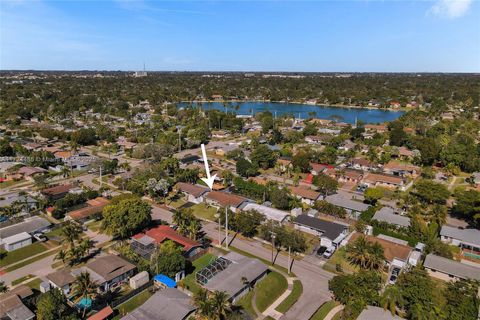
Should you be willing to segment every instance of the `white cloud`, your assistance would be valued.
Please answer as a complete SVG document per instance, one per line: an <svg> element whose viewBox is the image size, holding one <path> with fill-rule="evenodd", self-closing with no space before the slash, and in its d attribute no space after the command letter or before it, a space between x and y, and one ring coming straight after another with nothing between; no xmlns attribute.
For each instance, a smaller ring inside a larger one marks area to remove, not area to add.
<svg viewBox="0 0 480 320"><path fill-rule="evenodd" d="M427 14L445 18L453 19L458 18L466 14L471 6L472 0L437 0L430 8L427 12Z"/></svg>

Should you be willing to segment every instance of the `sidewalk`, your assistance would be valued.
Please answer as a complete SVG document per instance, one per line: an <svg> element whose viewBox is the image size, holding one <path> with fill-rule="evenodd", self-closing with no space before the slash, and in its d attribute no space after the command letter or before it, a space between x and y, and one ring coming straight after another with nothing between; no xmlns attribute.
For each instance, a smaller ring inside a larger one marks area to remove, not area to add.
<svg viewBox="0 0 480 320"><path fill-rule="evenodd" d="M333 319L333 318L337 313L342 311L344 309L344 305L339 305L330 310L330 312L325 316L324 320L329 320Z"/></svg>
<svg viewBox="0 0 480 320"><path fill-rule="evenodd" d="M288 285L287 290L263 312L263 316L267 317L269 316L273 318L278 320L279 319L283 316L283 314L275 310L291 293L293 289L293 281L297 279L298 278L291 277L287 277L287 281Z"/></svg>

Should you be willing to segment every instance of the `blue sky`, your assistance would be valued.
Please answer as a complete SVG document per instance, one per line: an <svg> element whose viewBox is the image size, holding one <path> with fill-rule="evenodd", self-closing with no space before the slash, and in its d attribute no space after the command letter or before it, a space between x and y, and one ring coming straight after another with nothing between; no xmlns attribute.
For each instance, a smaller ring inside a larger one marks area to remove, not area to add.
<svg viewBox="0 0 480 320"><path fill-rule="evenodd" d="M480 3L472 0L397 1L221 1L82 1L0 0L0 69L111 70L130 70L141 69L144 61L148 70L274 71L355 72L480 72Z"/></svg>

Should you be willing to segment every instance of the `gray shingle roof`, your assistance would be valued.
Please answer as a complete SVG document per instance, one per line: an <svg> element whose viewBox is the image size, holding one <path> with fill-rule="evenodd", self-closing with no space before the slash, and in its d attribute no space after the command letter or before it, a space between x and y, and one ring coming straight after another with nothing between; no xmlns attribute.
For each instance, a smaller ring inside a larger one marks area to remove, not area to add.
<svg viewBox="0 0 480 320"><path fill-rule="evenodd" d="M3 239L23 232L32 233L36 231L44 229L52 224L49 221L43 218L36 216L29 218L25 219L23 222L19 223L0 229L0 238Z"/></svg>
<svg viewBox="0 0 480 320"><path fill-rule="evenodd" d="M370 205L357 201L349 199L344 197L339 194L336 194L325 197L325 201L326 201L331 204L347 209L360 212L367 210L370 206Z"/></svg>
<svg viewBox="0 0 480 320"><path fill-rule="evenodd" d="M408 227L410 224L410 218L395 214L393 209L389 207L384 207L377 211L373 217L373 219L395 225L403 227Z"/></svg>
<svg viewBox="0 0 480 320"><path fill-rule="evenodd" d="M473 279L480 280L480 268L465 264L446 258L432 254L428 254L425 259L424 266L426 268L431 269L442 272L446 274L452 275L462 279Z"/></svg>
<svg viewBox="0 0 480 320"><path fill-rule="evenodd" d="M184 293L174 288L167 288L157 292L138 308L126 316L121 319L124 320L182 320L187 318L196 308L191 303L191 297Z"/></svg>
<svg viewBox="0 0 480 320"><path fill-rule="evenodd" d="M441 230L440 235L460 240L467 243L475 245L480 246L480 230L474 229L460 229L453 227L447 226L443 226Z"/></svg>
<svg viewBox="0 0 480 320"><path fill-rule="evenodd" d="M294 223L306 226L316 230L322 233L321 237L325 237L331 240L335 240L344 230L348 228L347 226L340 224L320 219L308 216L309 215L301 215L296 218Z"/></svg>

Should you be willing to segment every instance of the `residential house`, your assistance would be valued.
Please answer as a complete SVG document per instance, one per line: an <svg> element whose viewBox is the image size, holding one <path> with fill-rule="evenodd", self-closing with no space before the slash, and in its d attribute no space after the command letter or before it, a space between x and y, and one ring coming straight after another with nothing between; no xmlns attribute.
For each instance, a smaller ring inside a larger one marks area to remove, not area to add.
<svg viewBox="0 0 480 320"><path fill-rule="evenodd" d="M382 237L377 237L366 235L356 232L352 236L348 242L353 243L357 238L361 237L365 237L367 241L377 243L381 245L384 251L385 261L386 265L391 268L396 268L402 270L408 265L409 257L413 249L404 243L405 242L398 241L394 238L384 236Z"/></svg>
<svg viewBox="0 0 480 320"><path fill-rule="evenodd" d="M34 295L32 289L25 285L20 285L3 294L0 294L0 319L21 320L30 320L35 318L35 315L24 303Z"/></svg>
<svg viewBox="0 0 480 320"><path fill-rule="evenodd" d="M472 258L480 259L480 230L474 229L461 229L449 226L443 226L440 232L441 240L442 242L460 247L462 250L464 255L474 257Z"/></svg>
<svg viewBox="0 0 480 320"><path fill-rule="evenodd" d="M328 248L335 247L336 249L345 238L348 234L348 225L346 225L312 217L306 214L302 214L297 217L294 222L295 229L312 234L319 236L321 246L324 246Z"/></svg>
<svg viewBox="0 0 480 320"><path fill-rule="evenodd" d="M350 140L346 140L337 148L341 151L349 151L354 149L356 145L355 143Z"/></svg>
<svg viewBox="0 0 480 320"><path fill-rule="evenodd" d="M185 258L191 258L201 252L202 248L201 244L195 241L181 235L167 225L161 225L150 229L142 233L137 234L132 237L131 246L133 250L143 257L150 258L150 256L156 248L164 242L168 240L172 241L181 247L182 247Z"/></svg>
<svg viewBox="0 0 480 320"><path fill-rule="evenodd" d="M71 190L75 188L75 186L68 184L64 185L60 185L52 187L51 187L41 190L41 194L46 198L51 201L54 201L62 198L66 196L69 192Z"/></svg>
<svg viewBox="0 0 480 320"><path fill-rule="evenodd" d="M354 200L350 198L346 197L346 195L338 193L339 194L335 194L327 196L323 199L327 202L338 207L345 209L350 216L355 219L364 211L366 211L371 206L359 201Z"/></svg>
<svg viewBox="0 0 480 320"><path fill-rule="evenodd" d="M31 181L34 181L34 178L37 176L45 174L48 171L44 169L39 167L33 167L25 166L18 169L17 174L19 174L23 179Z"/></svg>
<svg viewBox="0 0 480 320"><path fill-rule="evenodd" d="M19 234L27 233L31 235L38 232L41 232L47 229L51 226L51 223L47 220L41 217L37 216L33 216L25 219L21 222L16 224L10 225L0 229L0 245L2 245L4 240L10 237L15 236Z"/></svg>
<svg viewBox="0 0 480 320"><path fill-rule="evenodd" d="M29 233L25 232L21 232L12 236L4 238L2 238L1 243L2 243L5 250L5 251L10 252L27 246L31 244L32 244L32 237Z"/></svg>
<svg viewBox="0 0 480 320"><path fill-rule="evenodd" d="M325 145L329 141L331 140L331 136L327 135L316 135L314 136L307 136L304 138L307 143L312 144L321 145Z"/></svg>
<svg viewBox="0 0 480 320"><path fill-rule="evenodd" d="M393 208L386 206L378 210L373 217L373 219L381 222L385 222L392 225L397 226L395 227L408 228L410 225L410 218L397 214L395 212Z"/></svg>
<svg viewBox="0 0 480 320"><path fill-rule="evenodd" d="M365 184L369 187L382 187L386 188L393 189L397 188L403 191L406 189L405 184L406 182L404 178L402 177L392 175L382 174L371 173L367 173L361 182Z"/></svg>
<svg viewBox="0 0 480 320"><path fill-rule="evenodd" d="M156 292L145 302L139 307L120 319L123 320L139 320L143 319L156 320L185 320L190 318L196 309L196 308L192 303L192 297L181 291L174 288L166 288Z"/></svg>
<svg viewBox="0 0 480 320"><path fill-rule="evenodd" d="M466 280L471 279L479 281L480 279L480 266L476 267L472 265L459 262L446 258L433 254L428 254L425 259L424 264L425 268L432 277L446 281L454 281L462 279Z"/></svg>
<svg viewBox="0 0 480 320"><path fill-rule="evenodd" d="M225 192L216 191L212 191L205 196L205 200L208 204L218 208L223 208L227 207L234 212L237 212L238 208L245 202L249 200L240 196Z"/></svg>
<svg viewBox="0 0 480 320"><path fill-rule="evenodd" d="M360 183L363 178L363 171L359 170L351 169L342 169L344 170L339 170L335 171L335 173L334 177L338 182L343 183L352 183L356 184Z"/></svg>
<svg viewBox="0 0 480 320"><path fill-rule="evenodd" d="M59 289L67 296L69 296L71 292L72 286L76 279L72 274L70 269L61 269L47 275L46 277L50 285L50 287Z"/></svg>
<svg viewBox="0 0 480 320"><path fill-rule="evenodd" d="M86 206L82 208L69 212L66 215L65 220L73 220L79 222L85 222L90 219L94 218L95 215L100 215L104 207L108 205L110 201L103 197L97 197L97 198L86 201Z"/></svg>
<svg viewBox="0 0 480 320"><path fill-rule="evenodd" d="M83 266L78 269L72 270L72 275L77 276L82 272L88 272L93 281L97 284L101 292L105 292L122 283L127 282L129 278L135 274L136 266L118 256L109 254L109 255L99 257Z"/></svg>
<svg viewBox="0 0 480 320"><path fill-rule="evenodd" d="M209 192L209 188L198 185L195 185L187 183L180 182L175 185L175 190L184 194L186 198L187 201L193 203L197 204L203 202L205 194Z"/></svg>
<svg viewBox="0 0 480 320"><path fill-rule="evenodd" d="M421 172L421 171L420 167L413 165L405 163L395 161L391 161L384 165L383 169L384 173L391 175L403 177L410 177L414 178L418 176Z"/></svg>
<svg viewBox="0 0 480 320"><path fill-rule="evenodd" d="M320 195L320 193L309 188L301 187L296 187L292 186L294 187L289 187L289 189L293 195L299 199L304 203L308 205L312 205L319 199Z"/></svg>
<svg viewBox="0 0 480 320"><path fill-rule="evenodd" d="M388 127L385 125L365 124L367 125L364 126L365 130L365 131L370 132L384 133L388 131Z"/></svg>
<svg viewBox="0 0 480 320"><path fill-rule="evenodd" d="M38 208L38 201L31 197L27 195L20 195L20 193L11 193L4 196L0 197L0 208L10 206L16 204L18 204L21 208L23 212L34 210Z"/></svg>
<svg viewBox="0 0 480 320"><path fill-rule="evenodd" d="M370 171L376 169L377 167L375 164L368 160L363 158L353 158L348 164L349 167L354 169L366 171Z"/></svg>
<svg viewBox="0 0 480 320"><path fill-rule="evenodd" d="M329 165L316 163L311 162L310 165L311 169L310 172L314 175L318 175L325 172L324 171L329 167Z"/></svg>
<svg viewBox="0 0 480 320"><path fill-rule="evenodd" d="M256 211L263 215L268 220L272 220L281 223L289 216L289 213L281 210L263 205L258 204L251 202L245 202L240 206L240 210L245 211L255 210Z"/></svg>

